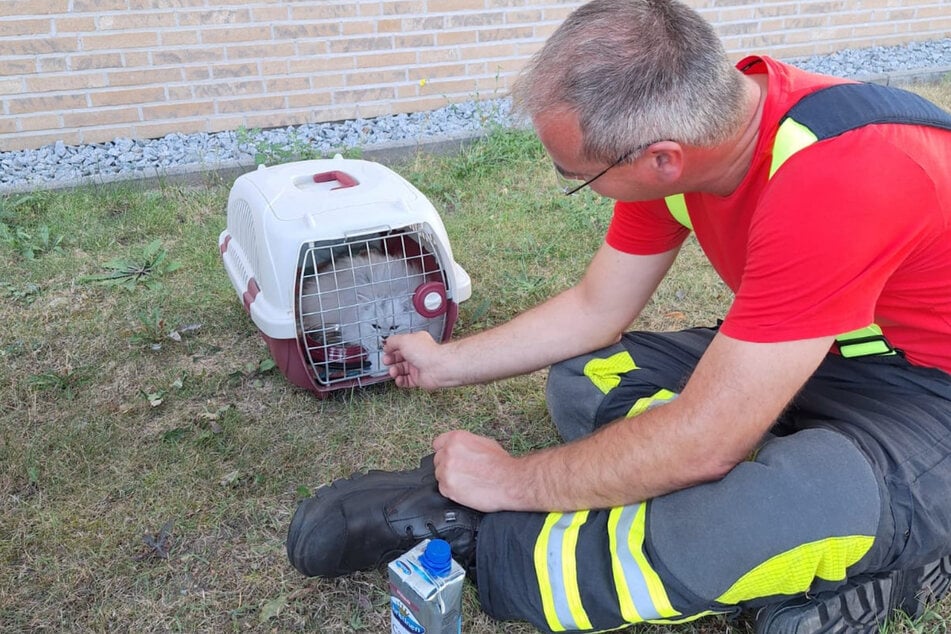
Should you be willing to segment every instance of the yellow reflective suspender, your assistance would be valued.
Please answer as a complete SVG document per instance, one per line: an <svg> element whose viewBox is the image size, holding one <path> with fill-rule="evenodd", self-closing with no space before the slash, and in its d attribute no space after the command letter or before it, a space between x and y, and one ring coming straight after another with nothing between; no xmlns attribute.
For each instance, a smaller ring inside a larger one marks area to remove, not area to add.
<svg viewBox="0 0 951 634"><path fill-rule="evenodd" d="M877 356L896 355L896 351L885 338L880 327L874 323L869 326L839 335L836 339L836 344L842 357L851 358L869 356Z"/></svg>

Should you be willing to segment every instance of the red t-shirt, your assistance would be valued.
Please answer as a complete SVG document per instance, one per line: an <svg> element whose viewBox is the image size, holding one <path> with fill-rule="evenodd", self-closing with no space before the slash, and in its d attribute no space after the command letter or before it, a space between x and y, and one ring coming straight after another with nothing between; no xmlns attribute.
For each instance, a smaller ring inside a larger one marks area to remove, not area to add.
<svg viewBox="0 0 951 634"><path fill-rule="evenodd" d="M951 132L913 125L869 125L814 144L794 154L769 178L771 150L779 120L801 97L820 88L844 80L808 73L766 57L747 57L737 65L749 74L767 73L768 90L753 162L741 185L729 196L686 193L686 204L698 242L725 283L736 295L720 329L730 337L751 342L777 342L840 334L877 323L893 346L902 349L912 363L951 371ZM663 200L637 203L617 202L606 238L609 245L626 253L655 254L677 247L690 233L671 216Z"/></svg>

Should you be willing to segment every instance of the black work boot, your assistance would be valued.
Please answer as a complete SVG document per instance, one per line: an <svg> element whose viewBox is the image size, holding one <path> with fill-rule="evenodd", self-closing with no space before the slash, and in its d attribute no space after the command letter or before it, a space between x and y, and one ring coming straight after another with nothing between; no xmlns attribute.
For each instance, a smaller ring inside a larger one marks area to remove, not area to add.
<svg viewBox="0 0 951 634"><path fill-rule="evenodd" d="M434 472L433 458L431 454L422 459L419 468L407 471L372 471L336 481L319 489L314 496L301 502L292 518L287 537L287 551L290 563L306 576L335 577L382 566L399 556L426 538L441 538L450 543L454 557L469 573L473 572L475 559L475 536L483 514L470 508L460 505L439 494Z"/></svg>
<svg viewBox="0 0 951 634"><path fill-rule="evenodd" d="M756 618L756 634L762 634L852 634L877 633L897 609L915 620L922 616L926 607L942 598L951 587L951 557L946 557L923 567L904 571L899 570L871 575L860 575L836 590L809 596L796 597L761 609Z"/></svg>

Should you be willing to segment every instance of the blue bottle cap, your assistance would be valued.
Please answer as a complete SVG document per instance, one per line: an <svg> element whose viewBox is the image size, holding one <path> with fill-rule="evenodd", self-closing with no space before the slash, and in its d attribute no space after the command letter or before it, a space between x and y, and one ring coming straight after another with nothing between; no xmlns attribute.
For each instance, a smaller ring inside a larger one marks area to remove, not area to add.
<svg viewBox="0 0 951 634"><path fill-rule="evenodd" d="M420 562L426 571L437 577L441 577L447 575L451 569L451 547L447 541L440 539L433 539L427 545L424 552L420 558Z"/></svg>

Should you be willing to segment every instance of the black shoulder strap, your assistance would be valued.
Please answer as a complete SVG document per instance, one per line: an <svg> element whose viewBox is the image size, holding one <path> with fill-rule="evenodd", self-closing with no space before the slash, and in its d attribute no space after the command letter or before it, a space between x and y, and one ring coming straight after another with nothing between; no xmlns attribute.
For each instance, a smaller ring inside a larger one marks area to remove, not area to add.
<svg viewBox="0 0 951 634"><path fill-rule="evenodd" d="M917 94L898 88L869 83L839 84L821 89L804 97L787 112L783 119L791 118L805 126L815 134L820 140L833 137L850 130L873 124L904 124L921 125L951 130L951 114Z"/></svg>

